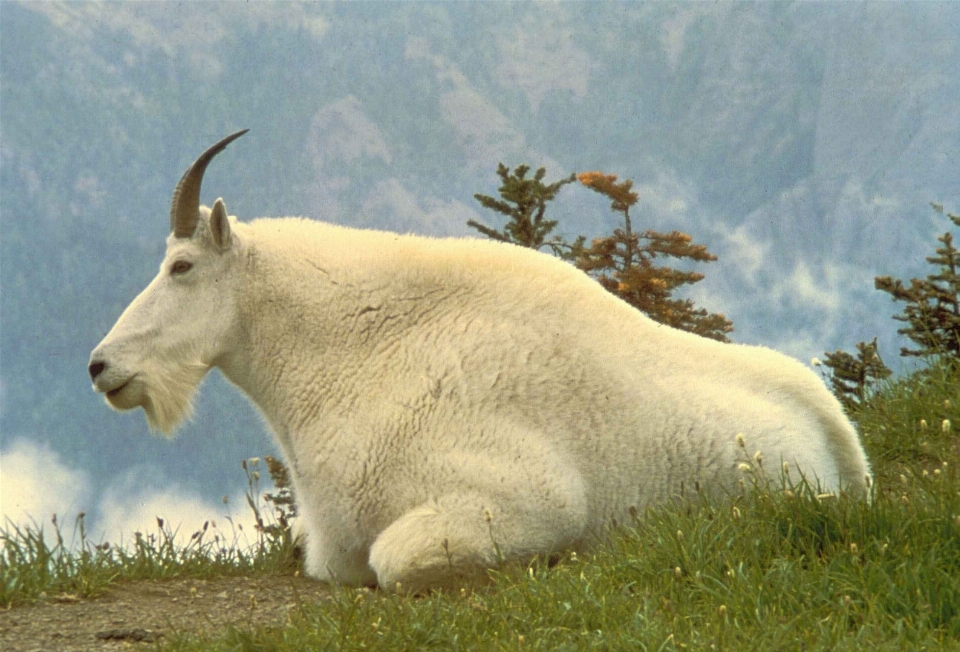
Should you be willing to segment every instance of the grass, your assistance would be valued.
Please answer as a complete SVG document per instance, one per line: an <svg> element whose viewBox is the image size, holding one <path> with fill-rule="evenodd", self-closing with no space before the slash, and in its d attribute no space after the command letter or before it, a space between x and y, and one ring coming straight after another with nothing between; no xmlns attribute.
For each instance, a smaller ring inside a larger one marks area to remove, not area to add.
<svg viewBox="0 0 960 652"><path fill-rule="evenodd" d="M51 525L53 542L49 542L43 526L38 524L23 526L8 522L0 528L0 608L60 595L85 597L97 594L116 582L134 580L153 580L178 577L206 578L229 575L250 575L290 571L297 566L288 536L280 532L260 501L259 472L244 461L242 465L247 479L246 499L259 524L251 542L240 526L231 525L229 535L209 520L182 545L177 532L161 518L157 518L156 532L135 532L133 542L127 545L94 542L87 538L83 512L76 518L71 537L65 537L62 527L54 515Z"/></svg>
<svg viewBox="0 0 960 652"><path fill-rule="evenodd" d="M935 364L904 377L882 382L864 410L854 416L873 465L879 487L895 485L900 474L919 475L925 470L929 473L946 462L960 461L960 440L957 436L960 425L960 373L955 362L952 367L947 364ZM950 423L950 433L944 433L944 420Z"/></svg>
<svg viewBox="0 0 960 652"><path fill-rule="evenodd" d="M701 496L640 514L633 523L622 525L589 555L567 555L557 563L508 564L492 573L490 583L464 586L461 590L414 597L335 587L328 602L301 605L287 621L268 628L226 630L210 635L182 634L164 639L164 650L435 649L496 650L800 650L911 650L960 648L960 445L952 424L960 424L960 378L945 367L934 366L905 378L884 383L856 417L877 475L871 502L843 496L819 496L801 483L790 491L748 490L719 500ZM76 570L51 571L75 582L94 564L71 556ZM248 572L238 558L222 560L231 572ZM186 572L167 552L164 572ZM4 575L24 572L4 556ZM762 473L747 473L751 483L763 484ZM23 566L42 566L42 559L24 559Z"/></svg>

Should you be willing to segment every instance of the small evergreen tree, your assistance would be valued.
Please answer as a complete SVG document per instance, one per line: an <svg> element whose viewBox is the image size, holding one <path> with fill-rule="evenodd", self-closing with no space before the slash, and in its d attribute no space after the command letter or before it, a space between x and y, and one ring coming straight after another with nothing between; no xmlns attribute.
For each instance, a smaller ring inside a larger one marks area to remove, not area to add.
<svg viewBox="0 0 960 652"><path fill-rule="evenodd" d="M602 286L660 323L723 342L729 342L727 335L733 330L732 322L723 315L696 308L692 300L673 298L673 292L681 286L698 282L705 277L701 273L656 266L654 262L659 256L707 262L717 259L704 246L693 244L690 235L676 231L665 233L648 230L637 233L632 228L630 209L638 201L638 194L632 191L632 181L626 180L618 184L616 175L608 175L598 172L585 172L577 177L583 185L609 198L612 210L623 215L623 227L615 230L613 235L596 239L586 248L583 237L573 245L571 256L577 267L594 276Z"/></svg>
<svg viewBox="0 0 960 652"><path fill-rule="evenodd" d="M879 356L876 337L870 342L861 342L856 345L858 352L856 357L846 352L839 350L832 353L826 352L823 365L831 371L826 376L835 395L848 410L855 410L862 406L867 399L870 388L876 381L889 377L892 373Z"/></svg>
<svg viewBox="0 0 960 652"><path fill-rule="evenodd" d="M901 356L941 356L960 361L960 252L954 244L953 236L949 231L937 239L942 245L934 250L936 255L925 258L930 264L938 266L938 272L921 279L911 278L909 288L900 280L895 280L888 276L875 277L875 288L890 294L895 301L902 301L906 303L903 314L894 316L896 320L904 322L908 325L897 332L906 336L918 346L914 349L901 348ZM955 226L960 226L960 216L946 214ZM934 210L943 215L943 206L932 203Z"/></svg>
<svg viewBox="0 0 960 652"><path fill-rule="evenodd" d="M576 180L574 175L550 184L544 184L545 168L539 168L530 180L526 176L530 169L528 165L520 165L512 172L500 162L497 173L503 183L498 190L502 200L480 194L473 195L483 206L500 213L509 218L503 230L498 231L471 219L467 224L490 238L538 250L545 246L549 246L555 255L562 255L567 246L559 236L546 240L558 222L544 219L547 202L553 200L563 186Z"/></svg>

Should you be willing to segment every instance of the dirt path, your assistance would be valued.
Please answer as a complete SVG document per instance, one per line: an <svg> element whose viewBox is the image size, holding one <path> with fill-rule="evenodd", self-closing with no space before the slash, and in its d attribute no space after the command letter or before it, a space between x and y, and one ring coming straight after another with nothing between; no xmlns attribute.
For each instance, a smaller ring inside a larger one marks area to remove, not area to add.
<svg viewBox="0 0 960 652"><path fill-rule="evenodd" d="M53 600L0 610L0 650L7 652L65 652L149 649L152 643L175 632L217 632L226 626L281 625L287 621L288 614L300 604L320 601L329 595L328 587L315 581L287 575L279 576L218 578L211 580L188 579L130 582L119 585L94 598L81 599L71 596L59 596Z"/></svg>

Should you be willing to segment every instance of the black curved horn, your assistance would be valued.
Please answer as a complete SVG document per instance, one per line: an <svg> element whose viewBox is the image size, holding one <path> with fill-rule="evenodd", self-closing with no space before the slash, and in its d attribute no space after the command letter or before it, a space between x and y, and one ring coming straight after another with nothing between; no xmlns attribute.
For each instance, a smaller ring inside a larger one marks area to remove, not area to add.
<svg viewBox="0 0 960 652"><path fill-rule="evenodd" d="M247 133L248 129L244 129L223 139L205 151L190 167L184 174L177 185L172 197L170 218L171 230L177 238L191 237L196 227L199 217L200 190L204 173L207 166L214 157L222 151L234 140Z"/></svg>

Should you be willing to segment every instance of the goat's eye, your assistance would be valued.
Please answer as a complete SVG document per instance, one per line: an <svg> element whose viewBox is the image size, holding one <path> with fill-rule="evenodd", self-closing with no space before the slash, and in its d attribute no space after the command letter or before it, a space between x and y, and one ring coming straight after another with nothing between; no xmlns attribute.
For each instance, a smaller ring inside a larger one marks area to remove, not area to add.
<svg viewBox="0 0 960 652"><path fill-rule="evenodd" d="M185 261L181 260L174 263L173 264L170 269L170 273L173 275L177 275L186 273L193 267L192 263Z"/></svg>

